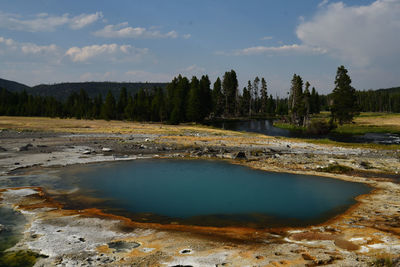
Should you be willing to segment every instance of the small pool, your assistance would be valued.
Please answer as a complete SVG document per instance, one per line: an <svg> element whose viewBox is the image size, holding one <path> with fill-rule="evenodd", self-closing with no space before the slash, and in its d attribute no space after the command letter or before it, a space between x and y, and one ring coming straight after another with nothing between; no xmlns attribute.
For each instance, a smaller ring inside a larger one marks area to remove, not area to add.
<svg viewBox="0 0 400 267"><path fill-rule="evenodd" d="M348 182L322 177L276 173L254 170L250 168L219 161L189 160L138 160L126 162L97 164L68 168L62 175L63 180L71 183L80 188L79 194L89 197L101 198L102 202L97 201L95 205L111 212L131 216L134 220L167 223L175 222L186 224L221 226L234 225L260 227L304 225L323 221L345 210L351 205L355 203L354 197L370 191L369 187L362 184Z"/></svg>

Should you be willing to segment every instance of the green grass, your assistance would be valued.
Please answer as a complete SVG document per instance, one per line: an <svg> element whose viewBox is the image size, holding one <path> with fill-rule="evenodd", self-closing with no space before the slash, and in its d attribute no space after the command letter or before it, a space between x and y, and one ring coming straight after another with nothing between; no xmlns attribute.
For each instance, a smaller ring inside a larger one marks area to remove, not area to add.
<svg viewBox="0 0 400 267"><path fill-rule="evenodd" d="M340 125L335 129L331 132L334 133L344 135L363 135L367 133L387 133L400 134L400 114L386 113L368 112L364 112L354 118L354 123L351 123ZM273 124L276 127L293 131L298 131L302 132L306 130L306 128L292 125L288 123L282 123L278 122ZM312 119L324 119L328 122L330 114L329 112L320 112L322 113L313 115Z"/></svg>
<svg viewBox="0 0 400 267"><path fill-rule="evenodd" d="M0 267L29 267L34 265L39 257L41 257L40 255L36 253L29 250L19 250L21 251L1 252L0 253Z"/></svg>
<svg viewBox="0 0 400 267"><path fill-rule="evenodd" d="M278 128L285 129L292 131L302 132L303 131L307 129L304 127L293 125L289 123L277 122L273 124L273 126Z"/></svg>
<svg viewBox="0 0 400 267"><path fill-rule="evenodd" d="M319 168L318 171L332 173L343 174L348 173L354 170L353 169L353 168L338 164L329 164L329 166L324 168Z"/></svg>
<svg viewBox="0 0 400 267"><path fill-rule="evenodd" d="M367 133L387 133L400 134L400 130L396 126L392 126L388 125L387 126L381 125L368 125L348 124L344 124L333 130L332 133L334 133L346 135L363 135Z"/></svg>

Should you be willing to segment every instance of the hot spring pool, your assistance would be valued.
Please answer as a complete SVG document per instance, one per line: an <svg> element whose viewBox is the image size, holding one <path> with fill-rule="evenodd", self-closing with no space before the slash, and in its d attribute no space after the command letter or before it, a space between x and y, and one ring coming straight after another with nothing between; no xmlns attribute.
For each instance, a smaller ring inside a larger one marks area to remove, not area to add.
<svg viewBox="0 0 400 267"><path fill-rule="evenodd" d="M355 202L354 198L359 195L367 193L371 190L366 185L322 177L260 171L249 168L220 161L188 160L158 160L138 160L126 162L108 163L78 166L67 168L62 173L62 179L80 188L79 194L89 197L94 197L104 200L94 205L107 211L125 215L139 221L144 221L168 223L174 222L198 225L211 225L215 226L236 225L260 227L305 225L312 223L319 223L344 211Z"/></svg>

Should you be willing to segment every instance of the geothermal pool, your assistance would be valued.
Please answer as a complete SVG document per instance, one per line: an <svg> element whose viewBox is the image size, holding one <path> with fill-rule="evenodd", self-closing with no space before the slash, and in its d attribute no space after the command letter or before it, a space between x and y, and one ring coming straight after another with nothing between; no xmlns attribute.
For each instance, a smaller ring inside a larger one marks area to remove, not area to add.
<svg viewBox="0 0 400 267"><path fill-rule="evenodd" d="M68 167L61 174L63 181L74 185L80 189L78 195L102 200L89 204L107 211L130 217L138 221L216 226L246 226L261 227L284 226L298 226L322 222L344 211L355 202L355 197L369 192L370 188L362 184L347 182L330 178L282 173L265 172L221 161L187 160L138 160L126 162L107 163Z"/></svg>

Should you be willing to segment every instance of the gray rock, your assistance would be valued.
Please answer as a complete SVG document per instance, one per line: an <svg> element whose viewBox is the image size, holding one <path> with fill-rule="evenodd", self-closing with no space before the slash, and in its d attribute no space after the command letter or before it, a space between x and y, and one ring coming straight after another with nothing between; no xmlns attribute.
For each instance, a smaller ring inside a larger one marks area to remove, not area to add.
<svg viewBox="0 0 400 267"><path fill-rule="evenodd" d="M235 159L247 159L246 154L245 152L241 151L240 151L236 154Z"/></svg>
<svg viewBox="0 0 400 267"><path fill-rule="evenodd" d="M18 148L17 147L17 151L26 151L30 148L34 146L33 145L29 143L29 144L22 146Z"/></svg>
<svg viewBox="0 0 400 267"><path fill-rule="evenodd" d="M8 150L0 146L0 152L4 152Z"/></svg>

